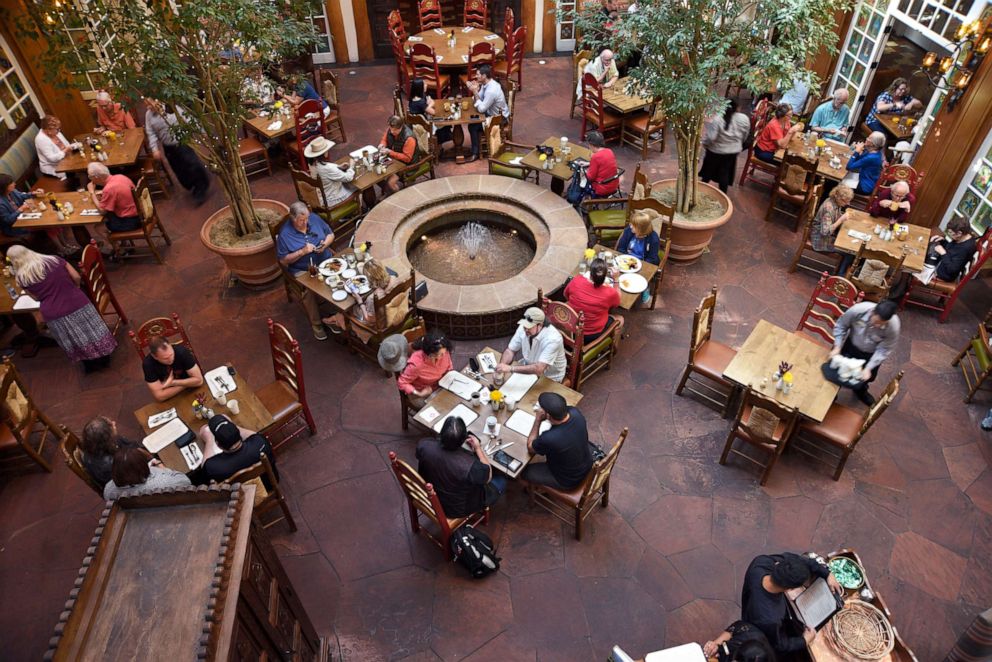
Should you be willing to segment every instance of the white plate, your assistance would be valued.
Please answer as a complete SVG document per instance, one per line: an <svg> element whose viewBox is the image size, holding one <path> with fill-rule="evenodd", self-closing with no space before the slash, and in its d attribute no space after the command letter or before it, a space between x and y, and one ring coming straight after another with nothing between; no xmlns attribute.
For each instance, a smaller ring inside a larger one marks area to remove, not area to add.
<svg viewBox="0 0 992 662"><path fill-rule="evenodd" d="M348 296L347 292L343 290L334 290L332 293L332 299L335 301L344 301Z"/></svg>
<svg viewBox="0 0 992 662"><path fill-rule="evenodd" d="M635 273L628 273L621 276L619 280L620 287L623 291L634 294L638 294L646 290L648 286L648 282L642 275Z"/></svg>
<svg viewBox="0 0 992 662"><path fill-rule="evenodd" d="M363 295L369 292L371 288L367 277L363 276L356 276L351 279L351 283L358 287L358 291L359 295Z"/></svg>
<svg viewBox="0 0 992 662"><path fill-rule="evenodd" d="M329 276L335 273L339 273L346 268L346 261L340 258L329 258L318 265L319 273L323 276ZM332 269L330 265L338 265L338 269Z"/></svg>
<svg viewBox="0 0 992 662"><path fill-rule="evenodd" d="M357 274L357 270L350 268L342 270L340 276L344 279L349 279L354 278Z"/></svg>
<svg viewBox="0 0 992 662"><path fill-rule="evenodd" d="M339 278L337 283L333 282L332 277L329 276L323 279L325 283L332 289L339 287L341 282Z"/></svg>
<svg viewBox="0 0 992 662"><path fill-rule="evenodd" d="M615 258L614 262L619 270L623 273L636 273L640 271L642 267L641 259L628 255L620 255ZM628 267L628 264L633 265Z"/></svg>

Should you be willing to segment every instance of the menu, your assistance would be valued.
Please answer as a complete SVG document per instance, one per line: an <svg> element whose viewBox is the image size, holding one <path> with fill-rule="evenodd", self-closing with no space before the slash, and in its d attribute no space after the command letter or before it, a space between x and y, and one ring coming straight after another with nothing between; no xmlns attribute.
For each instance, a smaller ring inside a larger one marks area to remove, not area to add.
<svg viewBox="0 0 992 662"><path fill-rule="evenodd" d="M802 621L809 627L818 629L834 615L842 606L824 578L819 578L794 599L794 604Z"/></svg>

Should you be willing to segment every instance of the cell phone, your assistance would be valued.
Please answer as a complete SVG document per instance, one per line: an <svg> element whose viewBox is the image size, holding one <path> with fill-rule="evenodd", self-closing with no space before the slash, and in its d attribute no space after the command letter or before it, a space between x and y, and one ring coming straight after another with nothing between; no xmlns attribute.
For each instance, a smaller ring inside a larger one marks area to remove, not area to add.
<svg viewBox="0 0 992 662"><path fill-rule="evenodd" d="M469 357L469 365L472 371L477 373L480 372L480 365L476 357Z"/></svg>
<svg viewBox="0 0 992 662"><path fill-rule="evenodd" d="M493 455L493 460L507 468L511 471L515 471L519 468L521 464L520 460L513 458L502 450L498 450Z"/></svg>

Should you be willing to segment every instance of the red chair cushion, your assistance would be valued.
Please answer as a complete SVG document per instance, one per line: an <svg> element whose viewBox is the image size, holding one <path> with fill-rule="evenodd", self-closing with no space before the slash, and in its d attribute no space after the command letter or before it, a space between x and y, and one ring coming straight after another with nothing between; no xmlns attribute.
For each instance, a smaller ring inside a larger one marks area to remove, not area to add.
<svg viewBox="0 0 992 662"><path fill-rule="evenodd" d="M732 348L719 342L710 340L703 343L696 352L693 359L693 366L700 372L717 381L726 382L722 375L726 368L736 355L736 351Z"/></svg>
<svg viewBox="0 0 992 662"><path fill-rule="evenodd" d="M288 385L281 381L275 381L258 390L256 394L259 400L277 421L290 415L302 408L297 396Z"/></svg>

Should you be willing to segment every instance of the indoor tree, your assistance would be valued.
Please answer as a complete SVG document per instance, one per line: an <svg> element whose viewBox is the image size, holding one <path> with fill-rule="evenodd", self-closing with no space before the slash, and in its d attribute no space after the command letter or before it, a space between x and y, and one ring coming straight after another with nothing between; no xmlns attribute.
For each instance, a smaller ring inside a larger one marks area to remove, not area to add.
<svg viewBox="0 0 992 662"><path fill-rule="evenodd" d="M244 80L253 68L277 63L305 54L316 36L309 15L310 0L197 0L193 2L162 0L28 0L29 18L19 26L23 35L45 41L45 66L55 85L72 86L79 71L98 71L114 95L134 99L149 96L182 110L174 134L183 142L196 145L206 164L218 177L230 203L236 234L241 237L265 230L252 204L250 188L239 153L238 130L249 113L239 94Z"/></svg>
<svg viewBox="0 0 992 662"><path fill-rule="evenodd" d="M772 89L777 81L803 80L812 84L816 77L803 66L807 59L824 49L836 51L835 13L849 6L849 0L637 0L635 11L621 11L609 19L598 4L588 3L586 8L574 14L559 9L559 20L574 20L581 44L596 51L610 47L621 60L640 52L640 64L630 71L630 90L647 97L656 97L676 140L678 163L675 210L687 215L697 202L697 174L702 148L700 144L705 118L727 107L722 93L728 80L740 83L743 88L760 92Z"/></svg>

